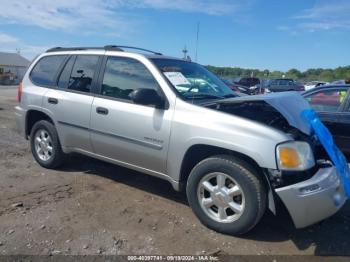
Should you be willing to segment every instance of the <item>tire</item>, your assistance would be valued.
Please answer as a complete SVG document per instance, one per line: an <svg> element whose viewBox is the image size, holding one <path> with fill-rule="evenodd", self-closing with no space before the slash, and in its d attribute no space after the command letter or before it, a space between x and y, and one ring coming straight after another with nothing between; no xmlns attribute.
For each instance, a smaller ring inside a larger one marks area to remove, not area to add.
<svg viewBox="0 0 350 262"><path fill-rule="evenodd" d="M31 130L30 138L31 150L33 155L35 159L41 166L49 169L53 169L59 167L63 162L64 158L64 154L61 148L57 132L55 126L51 123L45 120L42 120L35 123ZM47 150L48 154L44 154ZM39 140L36 139L39 135ZM42 143L38 142L41 139ZM40 152L39 148L43 149Z"/></svg>
<svg viewBox="0 0 350 262"><path fill-rule="evenodd" d="M221 233L233 235L240 235L246 233L254 227L260 220L266 209L267 195L263 181L257 172L252 166L238 158L226 155L219 155L205 159L197 164L190 173L187 183L186 191L189 204L195 214L203 224L209 228ZM233 196L225 193L230 187L235 196ZM218 183L225 186L219 189ZM210 184L204 183L206 180ZM206 189L209 188L213 193ZM229 207L225 208L228 203ZM227 217L225 220L225 213Z"/></svg>

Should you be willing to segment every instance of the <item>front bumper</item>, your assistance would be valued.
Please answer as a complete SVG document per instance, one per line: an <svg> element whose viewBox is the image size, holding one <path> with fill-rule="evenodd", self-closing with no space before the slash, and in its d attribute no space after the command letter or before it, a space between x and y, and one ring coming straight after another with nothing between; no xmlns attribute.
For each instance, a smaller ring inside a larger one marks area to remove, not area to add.
<svg viewBox="0 0 350 262"><path fill-rule="evenodd" d="M317 173L311 178L305 181L299 183L276 189L276 192L288 210L296 228L302 228L308 226L324 219L334 214L343 206L347 199L344 191L337 174L335 167L320 168Z"/></svg>
<svg viewBox="0 0 350 262"><path fill-rule="evenodd" d="M15 110L16 125L17 131L18 133L25 138L27 138L26 135L25 125L26 123L26 110L25 110L19 106L17 106L16 105Z"/></svg>

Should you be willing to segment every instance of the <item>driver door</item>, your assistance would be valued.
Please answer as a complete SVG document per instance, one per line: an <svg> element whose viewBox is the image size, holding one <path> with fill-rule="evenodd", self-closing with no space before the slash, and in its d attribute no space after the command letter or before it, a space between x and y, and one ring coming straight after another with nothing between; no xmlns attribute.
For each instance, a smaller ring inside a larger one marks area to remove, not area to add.
<svg viewBox="0 0 350 262"><path fill-rule="evenodd" d="M91 140L95 153L104 157L112 159L123 165L130 167L134 167L155 173L165 173L166 169L166 163L173 109L158 109L153 106L140 105L133 103L129 95L133 91L140 88L156 89L160 93L160 88L157 82L145 65L136 59L124 57L114 57L106 57L99 81L99 93L95 98L92 105L91 114Z"/></svg>

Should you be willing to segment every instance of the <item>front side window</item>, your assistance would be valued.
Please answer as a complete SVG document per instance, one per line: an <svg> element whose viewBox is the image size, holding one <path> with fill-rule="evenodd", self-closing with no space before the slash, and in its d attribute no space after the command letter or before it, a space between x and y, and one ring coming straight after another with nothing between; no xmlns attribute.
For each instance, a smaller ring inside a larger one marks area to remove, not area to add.
<svg viewBox="0 0 350 262"><path fill-rule="evenodd" d="M196 99L220 99L228 97L233 97L238 96L226 84L217 77L202 66L198 64L183 60L155 58L157 59L151 59L158 68L182 97L189 100Z"/></svg>
<svg viewBox="0 0 350 262"><path fill-rule="evenodd" d="M118 57L109 57L106 64L101 91L102 95L116 98L120 99L131 100L130 93L137 89L143 88L144 89L151 89L158 90L158 84L153 76L143 64L136 60L128 58Z"/></svg>
<svg viewBox="0 0 350 262"><path fill-rule="evenodd" d="M55 55L53 56L47 56L40 59L34 67L30 74L30 77L33 82L38 85L45 86L55 86L56 76L61 65L67 57L64 55Z"/></svg>
<svg viewBox="0 0 350 262"><path fill-rule="evenodd" d="M95 72L97 68L98 56L94 55L78 55L75 61L70 77L68 81L68 89L83 92L90 92L93 77Z"/></svg>
<svg viewBox="0 0 350 262"><path fill-rule="evenodd" d="M322 90L318 92L313 93L305 97L308 102L310 103L311 107L317 111L331 112L335 112L339 110L340 105L344 102L346 97L347 91L346 89L329 89L327 90Z"/></svg>

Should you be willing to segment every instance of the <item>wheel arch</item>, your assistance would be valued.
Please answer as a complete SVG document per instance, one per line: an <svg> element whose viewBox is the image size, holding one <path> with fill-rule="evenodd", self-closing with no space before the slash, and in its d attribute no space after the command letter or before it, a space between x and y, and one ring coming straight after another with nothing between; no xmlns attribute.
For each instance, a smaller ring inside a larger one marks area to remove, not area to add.
<svg viewBox="0 0 350 262"><path fill-rule="evenodd" d="M25 128L25 135L27 140L35 123L41 120L45 120L51 123L55 126L55 124L52 118L47 114L39 110L33 109L28 110L28 111L26 115Z"/></svg>
<svg viewBox="0 0 350 262"><path fill-rule="evenodd" d="M210 145L204 144L195 144L188 148L183 158L181 165L179 179L179 190L183 191L186 187L187 181L191 171L195 165L204 159L212 156L219 155L228 155L236 157L246 162L260 175L268 193L268 206L270 210L274 213L276 213L275 200L273 194L273 190L268 177L266 170L260 166L253 158L245 154L229 149Z"/></svg>

